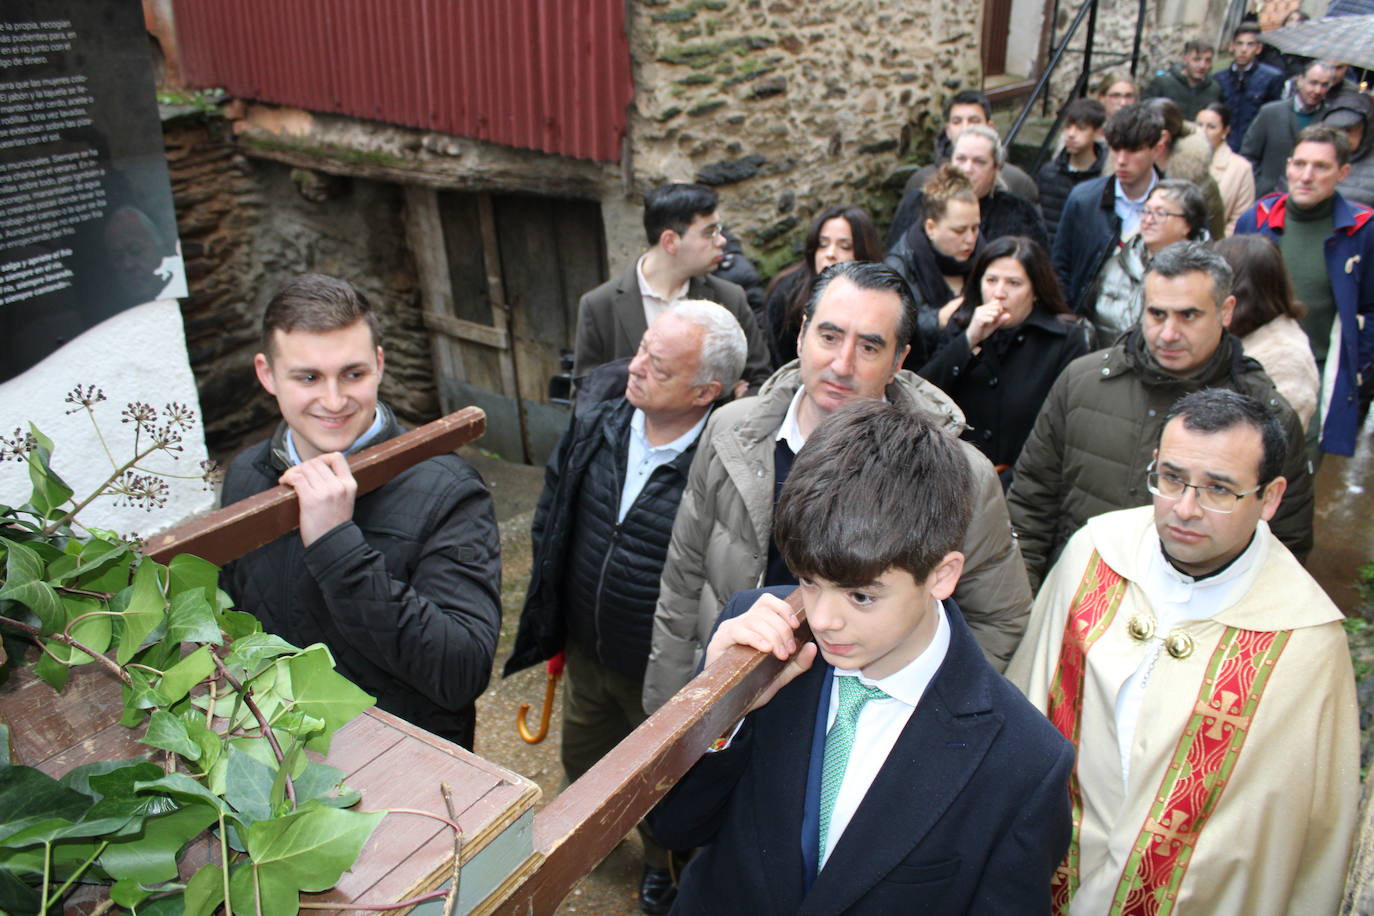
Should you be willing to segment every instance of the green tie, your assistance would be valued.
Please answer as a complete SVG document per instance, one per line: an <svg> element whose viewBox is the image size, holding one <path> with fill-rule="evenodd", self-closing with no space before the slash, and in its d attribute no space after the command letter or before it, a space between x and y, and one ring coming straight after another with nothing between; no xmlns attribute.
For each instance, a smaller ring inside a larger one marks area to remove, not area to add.
<svg viewBox="0 0 1374 916"><path fill-rule="evenodd" d="M857 721L864 704L871 700L888 698L887 694L879 688L862 684L857 676L838 676L839 694L838 711L834 722L826 735L821 783L819 817L819 862L825 859L826 841L834 805L840 790L850 753L852 749Z"/></svg>

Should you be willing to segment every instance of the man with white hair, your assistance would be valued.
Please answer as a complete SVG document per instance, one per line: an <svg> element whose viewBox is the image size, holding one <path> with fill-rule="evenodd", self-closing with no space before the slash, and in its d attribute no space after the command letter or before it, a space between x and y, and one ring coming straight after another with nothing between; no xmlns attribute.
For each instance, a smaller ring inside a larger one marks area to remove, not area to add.
<svg viewBox="0 0 1374 916"><path fill-rule="evenodd" d="M664 312L648 327L630 364L624 396L602 401L577 414L551 458L533 524L534 564L514 650L504 669L506 676L565 651L567 660L561 753L567 779L575 781L646 718L640 700L662 570L676 513L703 428L716 400L729 395L745 369L748 342L736 318L723 306L702 300L681 300ZM667 913L675 893L665 851L642 831L647 858L639 899L645 913ZM615 373L614 362L595 371Z"/></svg>
<svg viewBox="0 0 1374 916"><path fill-rule="evenodd" d="M954 141L950 162L970 179L980 203L980 237L985 242L1009 235L1027 236L1039 243L1048 251L1050 246L1043 220L1035 203L1004 188L999 180L1006 161L1005 149L994 129L983 124L965 127ZM915 227L918 232L923 219L923 191L913 190L905 194L894 216L889 236L891 253L896 254L903 245L910 245L905 235Z"/></svg>

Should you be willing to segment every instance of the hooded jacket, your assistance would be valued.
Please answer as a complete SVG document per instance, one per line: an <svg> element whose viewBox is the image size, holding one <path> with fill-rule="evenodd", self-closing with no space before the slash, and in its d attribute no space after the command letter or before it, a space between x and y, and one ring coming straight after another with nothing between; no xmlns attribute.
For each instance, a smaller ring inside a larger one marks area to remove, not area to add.
<svg viewBox="0 0 1374 916"><path fill-rule="evenodd" d="M721 609L735 592L760 586L767 567L775 493L774 458L776 434L802 379L795 361L777 371L756 396L735 401L716 410L702 434L676 518L662 579L644 691L645 711L654 711L692 678ZM960 443L975 477L974 513L962 546L967 561L954 595L979 643L995 668L1002 669L1020 641L1032 596L1012 541L1001 486L990 462L968 443ZM956 433L964 428L962 413L943 392L904 369L886 390L888 400L909 410L925 412Z"/></svg>
<svg viewBox="0 0 1374 916"><path fill-rule="evenodd" d="M1346 201L1340 193L1333 195L1333 233L1325 240L1324 255L1338 316L1334 329L1322 386L1324 394L1320 446L1323 451L1352 456L1361 419L1359 400L1361 389L1374 361L1374 209ZM1236 234L1260 233L1276 243L1284 230L1288 195L1277 193L1265 196L1237 222ZM1330 357L1339 352L1338 360Z"/></svg>
<svg viewBox="0 0 1374 916"><path fill-rule="evenodd" d="M1183 379L1165 372L1150 358L1142 331L1138 326L1109 349L1078 358L1065 369L1051 390L1016 465L1014 481L1007 497L1012 523L1033 587L1037 589L1068 538L1092 517L1108 511L1148 504L1152 499L1146 487L1146 472L1169 409L1180 397L1204 388L1225 388L1249 394L1279 412L1289 441L1282 472L1288 487L1269 527L1301 561L1312 547L1313 493L1301 422L1257 362L1245 356L1235 338L1225 333L1214 356L1196 375Z"/></svg>
<svg viewBox="0 0 1374 916"><path fill-rule="evenodd" d="M461 457L451 454L425 460L355 501L353 516L305 547L294 530L228 564L221 583L239 606L259 617L265 629L300 647L323 642L333 655L339 672L376 698L379 707L466 748L472 748L475 719L474 701L487 686L500 627L500 544L490 494L478 474ZM290 464L285 447L286 423L281 424L271 439L251 446L233 460L226 475L221 503L227 505L273 487ZM384 416L383 428L359 449L391 439L403 431L387 406L377 403Z"/></svg>
<svg viewBox="0 0 1374 916"><path fill-rule="evenodd" d="M1367 97L1354 94L1343 93L1339 100L1331 104L1323 119L1329 119L1338 112L1350 112L1362 119L1364 127L1361 144L1350 153L1350 173L1338 186L1339 193L1349 202L1374 208L1374 102Z"/></svg>

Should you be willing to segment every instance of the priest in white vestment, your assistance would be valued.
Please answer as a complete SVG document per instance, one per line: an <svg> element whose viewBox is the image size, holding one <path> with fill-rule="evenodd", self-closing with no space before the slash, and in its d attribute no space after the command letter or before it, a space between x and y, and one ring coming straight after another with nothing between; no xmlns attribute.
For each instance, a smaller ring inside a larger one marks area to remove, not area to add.
<svg viewBox="0 0 1374 916"><path fill-rule="evenodd" d="M1359 731L1354 679L1340 612L1266 525L1282 498L1283 428L1260 402L1236 392L1211 389L1188 395L1173 407L1146 477L1154 505L1096 516L1070 540L1036 599L1027 633L1006 673L1079 749L1071 791L1075 823L1073 844L1055 883L1055 913L1088 914L1335 914L1339 908L1359 804Z"/></svg>

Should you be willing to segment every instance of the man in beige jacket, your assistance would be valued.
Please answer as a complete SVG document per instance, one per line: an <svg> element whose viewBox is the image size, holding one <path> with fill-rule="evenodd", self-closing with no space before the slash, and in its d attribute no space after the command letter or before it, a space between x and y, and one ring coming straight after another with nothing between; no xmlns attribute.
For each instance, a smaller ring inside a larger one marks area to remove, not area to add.
<svg viewBox="0 0 1374 916"><path fill-rule="evenodd" d="M799 335L798 362L780 368L757 395L718 408L703 433L676 519L662 578L644 690L645 711L656 710L691 678L721 608L737 590L796 582L771 540L773 504L795 456L820 418L851 399L877 397L933 415L948 427L963 428L963 416L946 394L908 371L899 370L915 323L915 306L901 277L881 264L852 262L835 265L818 280ZM975 512L961 551L968 561L954 596L978 642L996 668L1003 669L1022 636L1032 594L1011 536L1007 510L993 466L966 442L962 447L973 471Z"/></svg>

